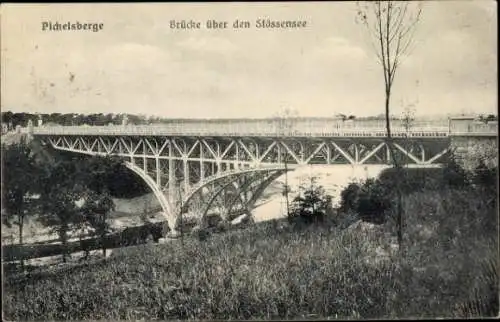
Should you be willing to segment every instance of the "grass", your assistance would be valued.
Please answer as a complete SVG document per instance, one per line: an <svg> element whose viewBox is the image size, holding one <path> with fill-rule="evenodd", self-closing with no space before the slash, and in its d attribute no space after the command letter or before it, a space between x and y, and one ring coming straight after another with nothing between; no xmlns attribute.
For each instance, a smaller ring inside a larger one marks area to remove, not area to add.
<svg viewBox="0 0 500 322"><path fill-rule="evenodd" d="M211 235L204 242L194 238L186 238L183 245L178 241L165 244L139 246L118 250L106 261L57 273L50 273L27 280L7 281L4 290L4 316L8 320L53 319L205 319L301 319L439 317L455 317L492 314L498 301L498 289L490 287L498 284L497 240L496 229L484 230L493 223L484 221L495 217L496 210L470 198L464 198L468 192L445 191L440 193L417 193L405 198L406 229L403 260L390 251L392 224L373 227L362 225L342 230L329 224L299 228L284 226L275 221L255 225L249 229Z"/></svg>

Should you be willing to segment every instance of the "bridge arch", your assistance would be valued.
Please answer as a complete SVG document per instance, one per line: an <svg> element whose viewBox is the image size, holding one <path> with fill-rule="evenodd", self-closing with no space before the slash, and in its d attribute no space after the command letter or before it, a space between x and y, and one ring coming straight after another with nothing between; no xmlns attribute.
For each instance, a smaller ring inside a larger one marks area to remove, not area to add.
<svg viewBox="0 0 500 322"><path fill-rule="evenodd" d="M254 183L264 179L269 176L269 173L264 172L260 172L260 173L251 177L247 180L241 185L237 185L236 182L240 177L234 177L229 179L229 181L223 182L209 198L205 202L200 212L200 217L199 219L201 223L207 215L212 205L224 190L231 186L234 186L236 194L229 199L229 201L224 205L228 208L225 215L230 214L234 206L238 200L247 208L248 201L241 195L248 192L248 188ZM277 171L281 175L284 171ZM221 214L223 220L225 216Z"/></svg>
<svg viewBox="0 0 500 322"><path fill-rule="evenodd" d="M204 178L203 180L196 184L188 190L183 199L183 205L187 205L194 196L198 192L209 184L224 179L231 177L237 177L247 173L263 172L273 172L282 170L286 170L284 166L278 166L274 167L267 167L255 168L241 169L230 171L219 172L211 176ZM288 170L294 170L289 168Z"/></svg>
<svg viewBox="0 0 500 322"><path fill-rule="evenodd" d="M154 180L142 169L136 165L129 161L125 161L124 164L125 166L140 177L147 184L154 194L158 200L161 206L163 211L162 213L166 220L171 231L175 233L177 226L177 219L174 212L173 212L167 199L164 193L160 189Z"/></svg>
<svg viewBox="0 0 500 322"><path fill-rule="evenodd" d="M285 173L285 169L281 171L277 171L271 174L263 181L257 186L255 192L254 190L250 199L247 203L247 207L253 207L264 191L272 182ZM233 205L234 207L234 202L231 206L230 210L231 212Z"/></svg>
<svg viewBox="0 0 500 322"><path fill-rule="evenodd" d="M194 201L197 196L201 202L195 211L196 216L200 226L204 226L206 216L216 200L228 187L235 188L235 194L229 197L224 203L219 214L223 220L228 220L227 216L232 213L234 208L240 200L243 211L249 212L266 187L276 179L287 171L283 168L277 167L275 168L263 168L247 169L243 171L224 172L213 176L196 186L192 189L190 195L186 196L185 203L181 212L186 212L190 206L189 202ZM203 198L203 188L211 184L216 184L208 194L206 199ZM247 176L242 184L238 185L236 181Z"/></svg>

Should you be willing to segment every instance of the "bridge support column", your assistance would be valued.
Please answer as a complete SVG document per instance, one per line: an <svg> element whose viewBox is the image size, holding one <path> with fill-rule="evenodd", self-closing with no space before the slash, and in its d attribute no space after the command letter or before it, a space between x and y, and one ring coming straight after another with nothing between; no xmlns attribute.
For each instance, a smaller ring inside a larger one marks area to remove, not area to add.
<svg viewBox="0 0 500 322"><path fill-rule="evenodd" d="M170 215L165 215L165 216L167 219L166 224L168 227L169 228L169 232L167 233L167 237L172 238L176 238L180 236L181 234L179 230L178 231L179 221L179 217L178 217L174 215L168 216Z"/></svg>
<svg viewBox="0 0 500 322"><path fill-rule="evenodd" d="M183 165L184 183L184 191L187 191L190 184L190 176L188 164L187 158L184 158L183 161Z"/></svg>
<svg viewBox="0 0 500 322"><path fill-rule="evenodd" d="M171 197L175 195L175 184L176 180L175 171L175 166L173 158L169 158L168 161L168 189L170 197ZM170 142L169 147L169 155L172 156L173 154L172 144ZM159 169L156 171L160 171Z"/></svg>

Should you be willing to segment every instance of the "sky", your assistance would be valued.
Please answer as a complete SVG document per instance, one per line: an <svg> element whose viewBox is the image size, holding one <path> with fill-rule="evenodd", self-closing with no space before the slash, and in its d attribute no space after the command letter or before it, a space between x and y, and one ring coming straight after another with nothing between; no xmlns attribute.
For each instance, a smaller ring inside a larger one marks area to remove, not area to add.
<svg viewBox="0 0 500 322"><path fill-rule="evenodd" d="M1 8L1 111L41 113L132 113L177 118L201 118L270 117L282 113L285 108L295 110L298 115L327 117L340 113L359 116L377 115L384 112L384 84L382 71L365 29L356 22L356 2L276 2L272 3L82 4L4 4ZM496 2L485 0L424 2L421 20L417 27L411 52L402 62L397 71L391 101L393 114L400 115L406 106L413 105L417 115L469 113L497 113L497 31ZM42 31L42 22L103 23L101 31ZM254 26L257 19L306 21L306 27L298 29L259 29ZM197 30L170 29L170 20L200 21L202 28ZM206 20L228 21L228 29L205 29ZM248 29L233 29L231 25L237 19L251 21L252 27Z"/></svg>

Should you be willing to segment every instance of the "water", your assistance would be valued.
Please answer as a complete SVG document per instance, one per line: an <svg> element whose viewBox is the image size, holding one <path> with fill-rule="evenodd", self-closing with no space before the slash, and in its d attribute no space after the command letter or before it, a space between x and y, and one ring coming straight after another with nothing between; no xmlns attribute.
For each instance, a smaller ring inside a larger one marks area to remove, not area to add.
<svg viewBox="0 0 500 322"><path fill-rule="evenodd" d="M293 171L288 173L288 183L290 187L289 200L293 199L297 193L300 185L310 185L310 178L316 178L316 184L323 186L327 194L331 195L332 199L332 203L334 207L338 206L340 202L340 193L347 185L353 181L366 180L364 179L377 177L390 166L384 165L360 165L356 166L352 165L309 165L297 168ZM253 215L256 222L264 221L278 218L282 218L286 216L285 197L280 193L274 193L270 199L253 210ZM285 183L285 174L276 180L278 185Z"/></svg>

